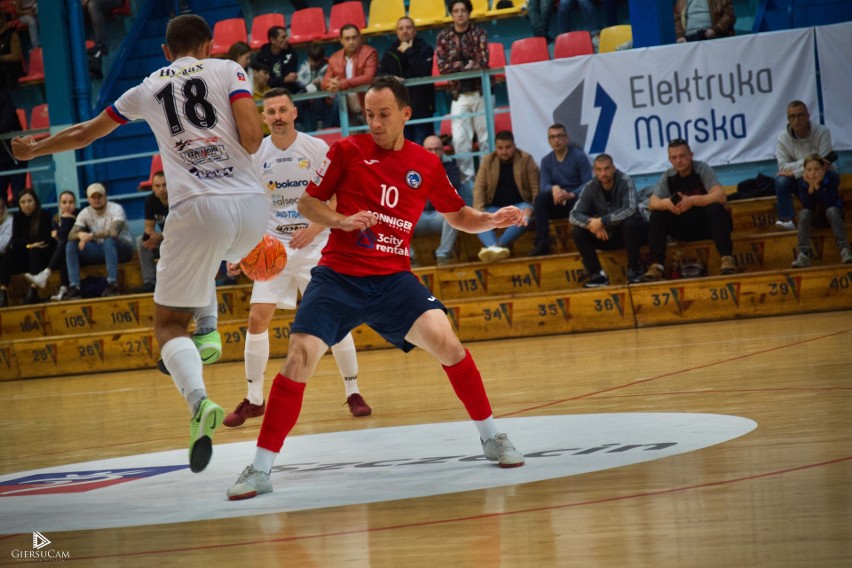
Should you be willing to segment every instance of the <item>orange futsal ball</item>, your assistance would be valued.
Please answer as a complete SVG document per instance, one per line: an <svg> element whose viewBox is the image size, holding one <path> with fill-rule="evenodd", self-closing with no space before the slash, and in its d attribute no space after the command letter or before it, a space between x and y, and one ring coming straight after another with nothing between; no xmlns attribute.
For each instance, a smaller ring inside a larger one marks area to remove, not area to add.
<svg viewBox="0 0 852 568"><path fill-rule="evenodd" d="M240 267L244 274L254 281L267 281L273 279L285 268L287 260L286 248L283 243L276 238L266 234L261 241L240 262Z"/></svg>

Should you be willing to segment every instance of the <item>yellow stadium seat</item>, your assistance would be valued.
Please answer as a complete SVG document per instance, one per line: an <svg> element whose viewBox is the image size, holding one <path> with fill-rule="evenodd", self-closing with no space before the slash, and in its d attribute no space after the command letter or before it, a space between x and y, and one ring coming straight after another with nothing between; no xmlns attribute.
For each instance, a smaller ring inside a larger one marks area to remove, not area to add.
<svg viewBox="0 0 852 568"><path fill-rule="evenodd" d="M403 0L372 0L369 9L369 15L367 27L362 31L366 34L380 34L392 32L396 29L396 24L398 19L406 15L405 7Z"/></svg>
<svg viewBox="0 0 852 568"><path fill-rule="evenodd" d="M438 24L443 24L452 20L447 17L446 5L444 0L410 0L408 16L413 20L416 27L430 26Z"/></svg>
<svg viewBox="0 0 852 568"><path fill-rule="evenodd" d="M629 25L617 25L601 29L598 53L603 53L616 51L618 47L628 43L632 44L632 27Z"/></svg>

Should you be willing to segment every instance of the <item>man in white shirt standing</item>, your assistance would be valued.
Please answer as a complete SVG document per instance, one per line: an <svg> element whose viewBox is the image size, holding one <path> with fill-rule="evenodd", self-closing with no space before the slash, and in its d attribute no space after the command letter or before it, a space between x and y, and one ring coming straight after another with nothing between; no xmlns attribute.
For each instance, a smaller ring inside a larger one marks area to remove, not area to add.
<svg viewBox="0 0 852 568"><path fill-rule="evenodd" d="M205 346L194 342L186 329L194 313L209 307L215 293L214 280L221 260L238 262L262 239L265 227L256 220L268 215L268 200L253 168L250 155L258 149L262 136L260 121L243 68L231 60L208 59L213 37L206 20L196 15L181 15L169 21L163 51L170 65L154 71L138 86L130 89L96 118L70 127L46 139L16 138L12 142L15 155L23 159L85 147L132 119L145 119L156 137L169 185L169 222L165 228L154 296L156 306L154 325L162 359L191 412L189 458L191 471L200 472L206 467L212 454L212 435L225 416L222 408L207 398L199 349Z"/></svg>

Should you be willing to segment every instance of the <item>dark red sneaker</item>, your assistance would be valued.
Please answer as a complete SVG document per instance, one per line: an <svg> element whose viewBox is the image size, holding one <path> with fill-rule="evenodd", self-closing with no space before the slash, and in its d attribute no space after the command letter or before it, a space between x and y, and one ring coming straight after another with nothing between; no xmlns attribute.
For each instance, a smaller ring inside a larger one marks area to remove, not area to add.
<svg viewBox="0 0 852 568"><path fill-rule="evenodd" d="M234 411L226 416L223 422L226 427L236 427L241 425L249 418L259 417L264 415L265 409L265 401L260 405L251 404L248 399L244 399L236 408Z"/></svg>
<svg viewBox="0 0 852 568"><path fill-rule="evenodd" d="M371 409L360 394L354 393L348 397L346 402L352 415L356 417L371 416Z"/></svg>

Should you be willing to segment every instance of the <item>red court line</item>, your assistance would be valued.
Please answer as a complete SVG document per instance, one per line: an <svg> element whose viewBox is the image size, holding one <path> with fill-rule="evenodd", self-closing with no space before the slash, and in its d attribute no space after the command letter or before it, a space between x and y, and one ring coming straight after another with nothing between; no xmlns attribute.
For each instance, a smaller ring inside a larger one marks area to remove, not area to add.
<svg viewBox="0 0 852 568"><path fill-rule="evenodd" d="M381 527L330 532L308 535L266 539L224 544L177 548L83 557L73 557L64 561L92 560L97 559L138 557L152 555L199 551L206 551L230 548L302 541L359 534L384 532L397 530L512 516L546 511L559 510L665 495L733 484L782 475L795 472L852 461L852 455L840 458L768 472L724 480L664 489L569 503L502 512L392 525ZM234 519L219 519L226 522Z"/></svg>
<svg viewBox="0 0 852 568"><path fill-rule="evenodd" d="M495 416L503 418L568 402L587 398L606 393L631 387L697 370L705 369L754 356L768 353L821 340L841 334L852 332L852 329L846 329L824 335L792 342L787 344L777 346L751 352L704 364L673 371L596 391L558 400Z"/></svg>

